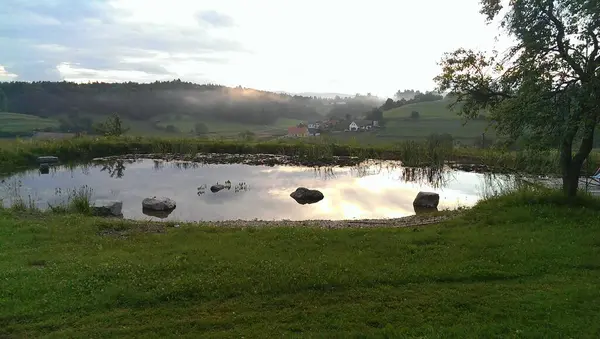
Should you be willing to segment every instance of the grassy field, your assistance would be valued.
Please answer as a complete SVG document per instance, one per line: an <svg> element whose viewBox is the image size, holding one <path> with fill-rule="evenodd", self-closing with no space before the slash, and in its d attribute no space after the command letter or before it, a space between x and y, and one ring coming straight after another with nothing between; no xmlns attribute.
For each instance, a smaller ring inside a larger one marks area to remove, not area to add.
<svg viewBox="0 0 600 339"><path fill-rule="evenodd" d="M389 139L421 139L433 134L448 134L452 135L454 139L464 144L472 145L477 140L481 138L483 133L490 139L496 139L496 134L493 128L488 122L480 120L469 121L465 124L464 119L457 114L457 108L451 111L448 106L451 102L447 100L438 100L440 101L424 102L411 104L383 112L386 123L386 129L376 134L378 138ZM413 119L410 118L413 111L419 112L419 119Z"/></svg>
<svg viewBox="0 0 600 339"><path fill-rule="evenodd" d="M0 337L95 338L196 338L200 337L221 338L324 337L341 338L600 338L600 213L600 202L586 197L567 205L559 195L521 192L486 201L449 222L417 228L318 229L310 228L219 228L188 224L175 228L168 224L97 219L78 215L47 215L0 210Z"/></svg>
<svg viewBox="0 0 600 339"><path fill-rule="evenodd" d="M228 122L209 120L185 119L165 121L158 124L160 126L165 127L168 125L174 125L180 132L190 134L196 123L201 122L207 126L209 134L226 136L235 135L245 131L250 131L257 134L278 135L287 134L287 128L294 126L303 121L300 120L284 118L279 118L274 124L268 125L259 125Z"/></svg>
<svg viewBox="0 0 600 339"><path fill-rule="evenodd" d="M41 129L51 127L58 127L58 121L25 114L9 113L4 112L0 114L0 132L13 133L26 133L31 132L36 129Z"/></svg>

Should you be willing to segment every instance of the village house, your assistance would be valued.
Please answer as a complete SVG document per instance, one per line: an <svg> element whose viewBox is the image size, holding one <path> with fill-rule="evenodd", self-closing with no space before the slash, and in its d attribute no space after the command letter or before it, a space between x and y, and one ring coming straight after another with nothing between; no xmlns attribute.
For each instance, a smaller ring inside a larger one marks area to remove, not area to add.
<svg viewBox="0 0 600 339"><path fill-rule="evenodd" d="M320 130L315 128L310 128L309 126L308 131L308 135L311 136L319 136L320 134Z"/></svg>
<svg viewBox="0 0 600 339"><path fill-rule="evenodd" d="M289 127L288 130L288 137L304 137L308 136L309 132L307 127L299 127L293 126L295 127Z"/></svg>
<svg viewBox="0 0 600 339"><path fill-rule="evenodd" d="M319 129L321 126L321 122L311 122L309 123L308 123L307 127L310 129Z"/></svg>
<svg viewBox="0 0 600 339"><path fill-rule="evenodd" d="M374 127L378 127L378 121L366 120L353 120L349 125L348 130L350 131L369 130Z"/></svg>

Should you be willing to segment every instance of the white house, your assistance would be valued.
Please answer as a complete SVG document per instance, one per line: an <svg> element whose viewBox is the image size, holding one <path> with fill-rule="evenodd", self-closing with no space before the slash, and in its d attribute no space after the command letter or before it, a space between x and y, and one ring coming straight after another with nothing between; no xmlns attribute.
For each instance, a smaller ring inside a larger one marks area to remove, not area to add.
<svg viewBox="0 0 600 339"><path fill-rule="evenodd" d="M319 129L321 125L321 123L319 122L312 122L308 123L307 127L310 129Z"/></svg>
<svg viewBox="0 0 600 339"><path fill-rule="evenodd" d="M367 120L355 120L357 121L352 121L349 126L349 131L369 130L373 127L373 121Z"/></svg>

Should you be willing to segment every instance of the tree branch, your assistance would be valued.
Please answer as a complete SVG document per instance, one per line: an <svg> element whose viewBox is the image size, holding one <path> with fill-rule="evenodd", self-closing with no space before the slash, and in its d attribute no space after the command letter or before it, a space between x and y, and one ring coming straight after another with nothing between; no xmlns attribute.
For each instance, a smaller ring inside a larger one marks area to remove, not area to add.
<svg viewBox="0 0 600 339"><path fill-rule="evenodd" d="M589 34L592 40L593 45L593 49L589 56L587 64L588 69L588 73L589 73L593 74L596 63L600 62L600 56L598 56L598 54L600 50L600 45L598 37L592 28L588 28L588 34Z"/></svg>
<svg viewBox="0 0 600 339"><path fill-rule="evenodd" d="M547 11L544 11L548 18L555 26L558 32L556 38L557 47L560 55L579 76L583 79L587 77L582 67L575 61L571 55L569 55L567 46L565 46L565 28L564 23L557 18L554 13L554 2L550 0Z"/></svg>

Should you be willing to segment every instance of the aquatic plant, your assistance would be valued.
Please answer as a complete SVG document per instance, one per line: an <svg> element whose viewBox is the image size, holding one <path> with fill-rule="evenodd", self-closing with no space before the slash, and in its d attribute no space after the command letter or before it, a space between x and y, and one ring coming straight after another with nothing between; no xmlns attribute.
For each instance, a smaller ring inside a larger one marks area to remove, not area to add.
<svg viewBox="0 0 600 339"><path fill-rule="evenodd" d="M67 190L66 197L63 193L63 191L60 187L55 189L55 195L65 201L54 205L48 202L48 207L51 212L58 213L63 213L72 212L90 215L92 211L91 206L91 202L93 191L88 185L84 185L78 188L74 188Z"/></svg>

